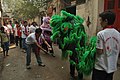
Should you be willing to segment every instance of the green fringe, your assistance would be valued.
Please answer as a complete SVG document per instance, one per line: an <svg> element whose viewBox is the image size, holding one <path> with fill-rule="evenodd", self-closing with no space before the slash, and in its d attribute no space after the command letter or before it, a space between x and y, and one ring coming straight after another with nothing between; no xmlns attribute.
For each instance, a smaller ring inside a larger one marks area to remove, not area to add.
<svg viewBox="0 0 120 80"><path fill-rule="evenodd" d="M70 64L75 65L77 67L78 71L86 75L90 75L90 73L91 73L94 66L94 62L95 62L94 58L96 51L96 40L97 40L96 36L91 37L89 41L87 34L85 32L84 26L82 25L84 21L80 16L76 16L72 14L68 13L65 11L61 11L61 15L53 15L50 22L50 26L52 27L52 31L53 35L52 34L51 38L54 42L57 38L59 44L59 48L62 50L62 59L65 60L70 59L67 57L71 56L77 53L77 56L75 56L78 60L78 62L74 62L73 60L69 60L70 62ZM72 46L75 46L75 49L76 53L73 53L72 49L71 48ZM81 43L82 45L82 46L80 45ZM71 46L69 45L73 45Z"/></svg>

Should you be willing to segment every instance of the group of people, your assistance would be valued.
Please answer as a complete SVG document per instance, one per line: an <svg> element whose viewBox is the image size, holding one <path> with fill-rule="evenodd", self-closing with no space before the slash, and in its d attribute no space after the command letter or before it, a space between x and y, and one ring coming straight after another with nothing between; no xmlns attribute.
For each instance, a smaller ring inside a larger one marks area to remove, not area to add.
<svg viewBox="0 0 120 80"><path fill-rule="evenodd" d="M10 20L7 25L7 22L5 22L3 26L1 24L0 38L1 36L1 46L3 49L3 51L4 57L8 56L8 52L9 48L10 45L15 44L20 47L21 50L22 48L22 52L26 53L26 68L28 69L32 68L30 67L31 57L31 52L34 52L36 56L37 61L39 66L45 66L42 62L39 54L40 50L40 49L46 53L46 54L50 54L54 57L55 57L52 46L52 41L50 39L51 33L52 35L51 29L49 25L49 17L44 17L43 22L44 23L40 26L38 26L36 22L32 22L31 26L30 24L29 26L27 21L24 21L20 23L16 21L15 22L14 26Z"/></svg>
<svg viewBox="0 0 120 80"><path fill-rule="evenodd" d="M115 21L115 17L116 17L114 13L110 11L105 11L99 15L100 19L100 23L103 28L104 29L97 33L97 45L96 47L97 51L95 57L95 63L92 75L92 80L113 80L113 75L114 73L117 69L117 62L120 51L120 34L116 29L115 30L113 25ZM7 31L7 29L4 24L3 28L2 26L1 29L0 35L1 37L1 43L3 50L4 56L8 56L9 45L9 41L10 39L12 40L13 38L13 34L14 32L16 46L18 46L18 39L20 43L20 48L24 49L26 52L26 67L27 69L31 69L30 65L31 61L31 52L34 52L39 66L45 67L45 64L43 64L39 54L40 50L40 49L46 53L50 52L49 51L53 54L51 55L54 56L54 54L51 41L48 40L50 39L45 39L45 34L43 34L45 30L48 30L48 35L50 36L51 34L49 31L51 31L51 29L49 25L49 18L43 18L43 22L45 22L39 27L37 26L35 22L34 21L30 27L29 28L27 20L23 22L25 23L20 25L18 24L20 23L16 22L14 29L8 25L9 31ZM75 77L75 66L71 65L70 66L70 73L71 77L70 80L75 80L74 75ZM83 74L81 73L79 73L79 80L83 80ZM73 58L73 60L76 59L72 56L69 58ZM10 41L11 44L13 42L11 41ZM6 50L6 55L5 53Z"/></svg>
<svg viewBox="0 0 120 80"><path fill-rule="evenodd" d="M15 42L14 39L15 39L14 34L14 27L15 25L10 21L6 22L4 22L3 25L0 25L0 36L1 42L1 46L3 50L3 53L4 57L8 56L9 45L15 44L13 43ZM15 35L16 35L16 34L15 33Z"/></svg>

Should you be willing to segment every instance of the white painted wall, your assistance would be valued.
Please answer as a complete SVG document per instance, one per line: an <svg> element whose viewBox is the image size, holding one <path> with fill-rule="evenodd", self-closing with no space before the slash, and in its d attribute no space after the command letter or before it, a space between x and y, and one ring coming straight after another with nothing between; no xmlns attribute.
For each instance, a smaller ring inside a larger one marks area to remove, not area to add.
<svg viewBox="0 0 120 80"><path fill-rule="evenodd" d="M96 30L97 32L99 28L97 27L100 26L98 21L99 17L98 18L99 13L103 12L104 8L104 0L87 0L85 4L77 5L76 10L76 15L80 15L83 19L84 17L85 22L84 23L86 31L87 32L89 36L96 35ZM88 18L89 15L91 24L89 27L89 29L86 25L86 22Z"/></svg>
<svg viewBox="0 0 120 80"><path fill-rule="evenodd" d="M38 15L34 20L38 25L40 25L41 21Z"/></svg>
<svg viewBox="0 0 120 80"><path fill-rule="evenodd" d="M87 33L89 36L89 37L95 35L96 35L96 34L101 28L99 22L99 13L103 12L104 10L104 0L86 0L86 3L85 4L77 5L76 8L76 15L78 15L82 17L85 21L84 20L85 29ZM56 14L59 14L60 12L61 6L64 4L62 4L58 1L59 2L55 2L57 3L53 5L56 7ZM90 21L91 23L88 29L88 26L87 28L86 22L88 18L88 15L90 17Z"/></svg>
<svg viewBox="0 0 120 80"><path fill-rule="evenodd" d="M99 14L104 11L104 0L98 0L98 14ZM100 23L98 18L98 24L97 24L98 26L97 26L97 32L100 31L102 28L101 29ZM99 15L98 15L99 16Z"/></svg>

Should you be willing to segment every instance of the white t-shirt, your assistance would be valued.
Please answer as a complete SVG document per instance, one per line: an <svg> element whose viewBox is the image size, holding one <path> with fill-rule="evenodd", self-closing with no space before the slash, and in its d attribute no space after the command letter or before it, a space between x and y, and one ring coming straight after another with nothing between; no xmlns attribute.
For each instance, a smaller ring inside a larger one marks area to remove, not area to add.
<svg viewBox="0 0 120 80"><path fill-rule="evenodd" d="M25 31L25 27L23 26L21 26L22 30L22 36L20 37L24 38L28 37L23 33ZM28 26L26 27L28 34L29 32L29 27Z"/></svg>
<svg viewBox="0 0 120 80"><path fill-rule="evenodd" d="M31 33L31 35L30 33L26 39L26 44L33 44L38 41L36 39L35 33ZM42 39L43 38L42 34L39 38L39 40ZM39 42L40 42L41 41L39 41Z"/></svg>
<svg viewBox="0 0 120 80"><path fill-rule="evenodd" d="M31 33L35 32L36 28L36 26L35 28L32 24L29 28L30 33Z"/></svg>
<svg viewBox="0 0 120 80"><path fill-rule="evenodd" d="M13 35L18 36L17 30L18 32L16 25L16 23L14 27L15 34Z"/></svg>
<svg viewBox="0 0 120 80"><path fill-rule="evenodd" d="M9 30L9 33L13 33L12 27L9 23L7 26Z"/></svg>
<svg viewBox="0 0 120 80"><path fill-rule="evenodd" d="M105 72L109 73L113 72L117 70L117 64L118 56L120 52L120 35L118 31L113 28L107 28L101 31L97 34L98 39L97 42L97 48L99 49L103 49L103 54L99 55L96 55L95 69L100 70L107 71Z"/></svg>
<svg viewBox="0 0 120 80"><path fill-rule="evenodd" d="M7 27L8 26L3 26L5 30L5 31L9 36L9 31Z"/></svg>

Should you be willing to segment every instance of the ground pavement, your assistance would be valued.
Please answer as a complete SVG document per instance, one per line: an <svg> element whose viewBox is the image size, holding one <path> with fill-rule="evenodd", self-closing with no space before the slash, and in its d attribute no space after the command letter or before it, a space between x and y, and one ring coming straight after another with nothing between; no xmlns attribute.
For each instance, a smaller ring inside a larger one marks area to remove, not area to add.
<svg viewBox="0 0 120 80"><path fill-rule="evenodd" d="M70 62L61 60L60 54L61 56L61 52L56 45L55 47L54 45L54 49L56 57L53 57L49 55L45 54L41 51L41 53L40 54L43 61L46 65L47 66L43 67L38 66L36 61L35 56L36 55L32 54L32 60L31 65L32 69L31 70L27 70L25 64L25 58L26 54L20 51L19 47L14 48L9 50L9 56L4 59L4 63L2 63L4 67L3 68L1 77L0 75L0 80L69 80L69 63ZM120 80L120 67L116 73L115 71L114 80ZM89 75L89 77L84 76L84 80L91 80Z"/></svg>

